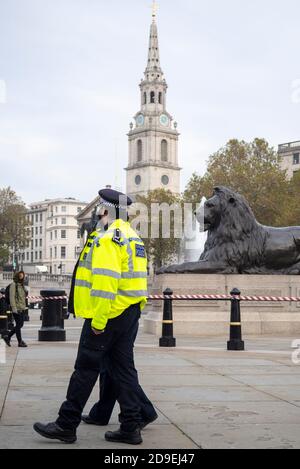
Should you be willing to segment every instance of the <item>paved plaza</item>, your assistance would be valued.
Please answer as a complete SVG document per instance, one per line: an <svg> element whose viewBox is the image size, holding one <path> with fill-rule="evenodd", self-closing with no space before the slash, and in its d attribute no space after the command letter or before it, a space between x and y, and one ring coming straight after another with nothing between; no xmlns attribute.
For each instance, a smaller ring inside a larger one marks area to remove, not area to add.
<svg viewBox="0 0 300 469"><path fill-rule="evenodd" d="M144 333L141 326L136 348L136 361L142 385L157 409L160 418L143 432L144 443L137 448L152 449L265 448L300 448L300 365L293 365L291 344L297 337L279 338L269 337L245 338L247 352L227 352L225 348L227 338L179 338L177 349L159 349L156 337ZM7 364L0 364L0 448L59 448L68 449L73 447L41 438L32 430L32 424L36 421L48 422L56 419L58 409L66 394L66 390L75 360L81 325L81 321L72 319L66 321L67 343L38 343L37 338L39 326L39 312L31 312L31 322L25 324L24 337L29 345L29 349L18 349L14 340L12 348L7 350ZM106 449L129 448L129 446L111 444L104 441L104 431L118 429L117 408L110 426L104 428L87 426L83 423L79 428L76 448L101 448ZM87 406L87 412L97 397L99 389L95 389Z"/></svg>

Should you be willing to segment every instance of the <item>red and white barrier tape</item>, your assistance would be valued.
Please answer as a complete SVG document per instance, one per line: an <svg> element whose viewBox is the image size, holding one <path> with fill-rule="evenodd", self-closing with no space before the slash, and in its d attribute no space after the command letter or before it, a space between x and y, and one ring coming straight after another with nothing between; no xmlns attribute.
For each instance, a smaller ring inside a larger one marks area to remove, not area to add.
<svg viewBox="0 0 300 469"><path fill-rule="evenodd" d="M38 302L44 300L64 300L64 299L68 300L68 297L66 296L54 296L50 297L32 296L27 297L27 298L29 302ZM5 295L0 295L0 299L3 298L5 298Z"/></svg>
<svg viewBox="0 0 300 469"><path fill-rule="evenodd" d="M150 300L162 300L166 299L179 300L230 300L232 296L224 295L165 295L151 295L147 298Z"/></svg>
<svg viewBox="0 0 300 469"><path fill-rule="evenodd" d="M249 296L214 295L151 295L148 298L148 300L158 301L157 300L163 301L165 299L169 299L177 301L191 300L208 301L210 300L229 301L232 299L238 299L242 301L251 302L300 302L300 297L284 297L262 296ZM56 296L48 297L34 296L30 296L27 300L34 302L38 302L44 300L68 300L68 296ZM0 294L0 299L5 297Z"/></svg>
<svg viewBox="0 0 300 469"><path fill-rule="evenodd" d="M286 297L256 296L222 295L173 295L169 296L159 295L152 295L147 298L150 300L162 300L166 299L179 300L225 300L238 299L242 301L253 302L300 302L300 297Z"/></svg>

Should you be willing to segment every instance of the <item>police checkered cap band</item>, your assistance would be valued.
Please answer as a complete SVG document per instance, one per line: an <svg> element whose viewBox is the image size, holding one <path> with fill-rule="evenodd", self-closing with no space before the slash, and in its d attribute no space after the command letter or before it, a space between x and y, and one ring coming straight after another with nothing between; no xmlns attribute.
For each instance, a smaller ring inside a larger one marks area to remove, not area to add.
<svg viewBox="0 0 300 469"><path fill-rule="evenodd" d="M109 207L117 209L121 209L126 210L128 207L128 205L122 205L109 202L100 197L100 205L102 205L106 207Z"/></svg>

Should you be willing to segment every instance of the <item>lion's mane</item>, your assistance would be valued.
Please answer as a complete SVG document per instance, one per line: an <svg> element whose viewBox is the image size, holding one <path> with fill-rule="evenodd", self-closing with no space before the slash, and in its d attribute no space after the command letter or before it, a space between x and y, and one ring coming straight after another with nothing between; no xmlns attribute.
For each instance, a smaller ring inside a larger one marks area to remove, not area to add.
<svg viewBox="0 0 300 469"><path fill-rule="evenodd" d="M208 236L204 251L200 258L201 261L219 262L223 261L239 273L247 273L262 271L265 259L265 247L267 235L263 226L258 223L250 207L244 197L231 189L222 186L215 188L214 195L218 195L220 202L220 220L217 226L208 230Z"/></svg>

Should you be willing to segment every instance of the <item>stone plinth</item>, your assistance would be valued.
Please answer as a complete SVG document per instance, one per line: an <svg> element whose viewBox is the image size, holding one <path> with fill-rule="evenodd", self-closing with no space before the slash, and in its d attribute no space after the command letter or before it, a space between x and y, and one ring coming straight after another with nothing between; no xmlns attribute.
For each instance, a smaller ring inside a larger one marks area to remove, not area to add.
<svg viewBox="0 0 300 469"><path fill-rule="evenodd" d="M233 288L239 288L242 295L257 296L295 296L300 297L300 276L268 275L226 275L218 274L214 275L192 274L166 274L155 277L152 294L161 294L168 287L172 289L175 294L229 294ZM229 335L230 301L173 301L174 335L208 336ZM278 302L241 302L241 308L243 329L243 334L250 335L265 335L269 334L278 335L300 335L300 303ZM153 302L148 307L149 312L144 320L144 331L160 336L162 328L162 302Z"/></svg>

